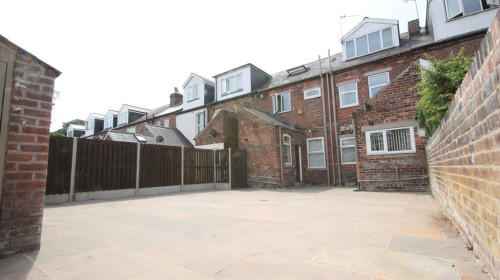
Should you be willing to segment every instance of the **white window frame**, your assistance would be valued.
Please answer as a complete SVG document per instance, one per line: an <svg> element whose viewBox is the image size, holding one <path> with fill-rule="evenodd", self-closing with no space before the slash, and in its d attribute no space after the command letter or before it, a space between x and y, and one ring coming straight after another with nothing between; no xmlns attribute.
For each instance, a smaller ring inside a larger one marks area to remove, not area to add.
<svg viewBox="0 0 500 280"><path fill-rule="evenodd" d="M387 86L390 82L390 77L389 72L386 72L377 74L369 76L368 75L368 80L369 92L370 98L375 97L373 96L377 95L372 93L372 88L378 87L381 86ZM378 76L382 76L383 75L387 77L387 83L378 84L372 85L370 83L370 79ZM379 92L384 89L382 88Z"/></svg>
<svg viewBox="0 0 500 280"><path fill-rule="evenodd" d="M187 101L189 102L195 100L199 98L198 91L198 84L191 86L186 89Z"/></svg>
<svg viewBox="0 0 500 280"><path fill-rule="evenodd" d="M485 9L482 4L482 1L478 0L477 1L479 2L481 9L480 11L475 12L465 15L464 13L464 9L463 0L454 0L458 2L459 6L459 12L453 15L450 15L449 7L448 6L448 1L450 0L444 0L446 12L446 16L448 20L470 15L482 12L492 8L487 8ZM492 6L498 6L500 5L499 0L486 0L486 4Z"/></svg>
<svg viewBox="0 0 500 280"><path fill-rule="evenodd" d="M286 134L283 134L283 160L285 165L292 165L292 154L291 143L292 143L290 135ZM289 157L289 162L286 161L286 159L285 155L288 151ZM288 138L288 140L285 139Z"/></svg>
<svg viewBox="0 0 500 280"><path fill-rule="evenodd" d="M169 119L165 119L164 122L164 127L168 127L166 128L170 127L169 123Z"/></svg>
<svg viewBox="0 0 500 280"><path fill-rule="evenodd" d="M312 88L310 89L304 90L304 100L305 100L321 97L321 88L319 87L314 87L316 88ZM319 93L309 96L307 96L307 92L308 93L313 91L317 91Z"/></svg>
<svg viewBox="0 0 500 280"><path fill-rule="evenodd" d="M117 125L127 124L128 122L128 111L123 111L125 112L121 112L118 116L118 123Z"/></svg>
<svg viewBox="0 0 500 280"><path fill-rule="evenodd" d="M86 130L92 130L94 129L94 125L95 119L91 119L90 122L88 119L86 122Z"/></svg>
<svg viewBox="0 0 500 280"><path fill-rule="evenodd" d="M322 137L316 137L314 138L310 138L306 139L307 146L307 150L308 168L311 169L322 169L326 168L326 158L325 151L324 138ZM310 167L310 155L312 154L323 154L323 165L321 166ZM321 140L322 146L322 151L310 152L309 143L310 141L314 141L316 140Z"/></svg>
<svg viewBox="0 0 500 280"><path fill-rule="evenodd" d="M340 85L338 86L339 96L339 102L340 108L346 108L355 106L359 105L358 95L358 91L357 82L354 82L352 83ZM342 104L342 96L353 92L355 92L356 99L355 103L353 103L345 105ZM356 88L354 91L341 92L341 88L352 85L353 84L354 84Z"/></svg>
<svg viewBox="0 0 500 280"><path fill-rule="evenodd" d="M229 94L240 91L243 89L243 84L242 73L237 73L239 74L232 75L222 79L221 82L221 94ZM230 87L232 78L233 80L234 78L234 84L235 88L234 89ZM239 78L239 82L238 84L238 80Z"/></svg>
<svg viewBox="0 0 500 280"><path fill-rule="evenodd" d="M68 130L67 133L67 137L73 137L73 132L74 134L73 130Z"/></svg>
<svg viewBox="0 0 500 280"><path fill-rule="evenodd" d="M392 154L397 154L414 153L416 152L415 143L414 129L413 125L408 127L399 127L391 128L380 130L367 131L365 132L366 140L366 145L367 155L371 155ZM387 131L394 130L399 130L402 129L408 129L410 130L410 134L411 150L399 151L388 151L387 136ZM371 148L371 134L375 134L373 133L382 133L383 137L383 140L384 150L380 151L372 151Z"/></svg>
<svg viewBox="0 0 500 280"><path fill-rule="evenodd" d="M197 135L204 129L205 125L205 112L200 112L195 115L196 129L196 135ZM203 115L203 123L200 123L199 120L199 116L202 115Z"/></svg>
<svg viewBox="0 0 500 280"><path fill-rule="evenodd" d="M113 128L113 116L109 117L106 117L104 123L104 129L111 128Z"/></svg>
<svg viewBox="0 0 500 280"><path fill-rule="evenodd" d="M280 92L282 93L277 93L273 95L272 94L273 109L273 113L276 114L282 113L289 112L291 111L291 96L290 92ZM285 96L283 95L288 95L288 99L290 103L290 104L288 104L289 109L287 110L283 110L284 106L283 100L284 100L282 96ZM278 105L277 107L278 97L282 97L280 98L281 102L281 111L278 111Z"/></svg>
<svg viewBox="0 0 500 280"><path fill-rule="evenodd" d="M390 28L385 28L365 35L354 38L351 40L345 42L345 48L346 52L345 56L347 60L348 59L365 56L374 53L382 51L386 49L391 48L395 46L395 41L394 34L391 26ZM370 45L368 35L372 34L377 32L379 33L380 43L380 49L374 51L370 50ZM356 40L362 38L362 37L366 37L367 45L368 52L366 54L358 55ZM382 32L388 29L391 29L392 45L384 47L383 40ZM351 43L349 42L353 42L354 54L353 56L348 57L347 54L347 43Z"/></svg>
<svg viewBox="0 0 500 280"><path fill-rule="evenodd" d="M345 165L356 164L356 159L352 162L344 162L343 153L343 149L346 148L354 148L355 158L356 158L355 140L354 137L346 137L344 138L340 138L340 145L341 157L341 161L342 165ZM353 140L353 144L351 145L347 145L343 143L343 140L351 140L351 139Z"/></svg>

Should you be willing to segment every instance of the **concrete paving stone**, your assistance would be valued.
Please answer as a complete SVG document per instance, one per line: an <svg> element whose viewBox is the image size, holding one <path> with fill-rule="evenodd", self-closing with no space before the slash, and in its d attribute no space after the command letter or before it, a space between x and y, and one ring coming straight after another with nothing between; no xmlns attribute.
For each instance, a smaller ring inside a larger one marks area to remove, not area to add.
<svg viewBox="0 0 500 280"><path fill-rule="evenodd" d="M44 215L41 250L27 253L0 260L0 279L22 280L27 279L275 279L372 279L376 280L413 279L485 279L478 262L466 248L460 236L429 195L415 194L354 192L352 188L304 187L287 190L265 190L251 189L175 194L104 201L89 201L45 207Z"/></svg>
<svg viewBox="0 0 500 280"><path fill-rule="evenodd" d="M135 276L127 279L130 280L162 280L166 279L171 280L212 280L217 279L210 277L176 266L168 264L159 268L139 274Z"/></svg>
<svg viewBox="0 0 500 280"><path fill-rule="evenodd" d="M437 240L396 235L392 239L388 249L390 251L395 251L428 256L436 257L444 259L467 261L474 261L475 259L471 253L464 249L465 245L462 238L458 236L444 240Z"/></svg>
<svg viewBox="0 0 500 280"><path fill-rule="evenodd" d="M34 263L32 259L24 255L15 255L17 256L12 256L0 262L0 279L4 280L33 279L33 280L38 279L44 280L45 279L53 279L42 270Z"/></svg>
<svg viewBox="0 0 500 280"><path fill-rule="evenodd" d="M76 236L72 236L56 239L49 240L42 242L41 247L36 257L36 263L41 264L60 259L96 250L111 246L107 243L93 239L83 236L78 235Z"/></svg>
<svg viewBox="0 0 500 280"><path fill-rule="evenodd" d="M93 251L63 259L50 262L41 265L42 268L54 278L63 280L68 279L105 279L109 280L118 279L123 279L135 276L160 267L164 265L164 263L139 253L136 253L129 250L118 247L111 247L101 250Z"/></svg>
<svg viewBox="0 0 500 280"><path fill-rule="evenodd" d="M345 270L319 265L299 261L286 257L266 253L262 254L258 254L236 264L212 276L218 279L231 280L252 280L256 279L263 280L270 279L275 280L284 279L282 280L325 279L343 279L370 280L375 279L370 276L361 274L351 271Z"/></svg>
<svg viewBox="0 0 500 280"><path fill-rule="evenodd" d="M314 263L329 265L333 267L339 267L348 270L364 273L378 277L389 279L427 279L431 280L458 279L451 261L434 257L425 256L395 252L389 252L382 249L365 247L360 247L352 245L347 246L343 244L332 244L320 255L314 259Z"/></svg>
<svg viewBox="0 0 500 280"><path fill-rule="evenodd" d="M306 261L310 260L328 246L328 242L314 240L303 238L299 236L295 237L291 237L283 236L263 232L259 233L246 234L238 236L228 241L227 244L232 246L244 248L251 251L258 252L265 252Z"/></svg>
<svg viewBox="0 0 500 280"><path fill-rule="evenodd" d="M153 258L165 261L195 272L207 275L215 274L216 273L231 265L248 257L255 253L246 249L237 247L186 238L187 239L150 251L144 253Z"/></svg>

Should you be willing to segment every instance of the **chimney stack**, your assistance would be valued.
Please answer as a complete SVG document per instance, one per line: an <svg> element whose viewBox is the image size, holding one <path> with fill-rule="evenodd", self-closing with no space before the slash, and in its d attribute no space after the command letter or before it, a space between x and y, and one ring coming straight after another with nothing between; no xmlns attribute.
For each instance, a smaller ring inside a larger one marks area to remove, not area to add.
<svg viewBox="0 0 500 280"><path fill-rule="evenodd" d="M414 19L416 20L409 21L408 24L408 28L409 38L412 38L420 36L420 32L419 19Z"/></svg>
<svg viewBox="0 0 500 280"><path fill-rule="evenodd" d="M183 95L179 93L179 92L176 86L174 89L174 93L170 94L170 107L173 107L182 103L183 101Z"/></svg>

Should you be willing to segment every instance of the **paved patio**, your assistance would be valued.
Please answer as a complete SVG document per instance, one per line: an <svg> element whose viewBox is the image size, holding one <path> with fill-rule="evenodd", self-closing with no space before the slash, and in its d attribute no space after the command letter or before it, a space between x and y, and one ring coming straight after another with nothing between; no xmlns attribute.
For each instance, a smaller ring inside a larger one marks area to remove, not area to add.
<svg viewBox="0 0 500 280"><path fill-rule="evenodd" d="M111 201L99 201L51 206L45 208L41 250L0 260L0 279L191 279L464 279L489 279L457 233L429 195L416 194L355 192L349 188L304 188L294 190L253 190L204 192Z"/></svg>

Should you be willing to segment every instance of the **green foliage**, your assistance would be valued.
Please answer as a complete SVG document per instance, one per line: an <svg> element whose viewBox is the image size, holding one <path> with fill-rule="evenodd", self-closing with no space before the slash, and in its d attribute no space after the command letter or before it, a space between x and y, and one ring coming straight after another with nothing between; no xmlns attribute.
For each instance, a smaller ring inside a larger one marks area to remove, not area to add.
<svg viewBox="0 0 500 280"><path fill-rule="evenodd" d="M58 132L64 135L65 137L67 134L67 128L68 128L70 124L81 125L85 125L85 121L80 119L74 119L68 122L63 122L62 128L61 128L55 132Z"/></svg>
<svg viewBox="0 0 500 280"><path fill-rule="evenodd" d="M416 114L420 125L424 126L427 134L431 136L435 131L439 125L454 97L454 95L459 87L473 60L473 57L467 58L463 56L463 49L457 54L451 53L449 57L445 60L438 60L430 56L424 58L430 62L430 67L420 67L418 74L420 78L420 82L416 85L417 93L422 97L417 104Z"/></svg>
<svg viewBox="0 0 500 280"><path fill-rule="evenodd" d="M66 135L61 133L58 131L53 131L55 132L51 132L50 135L50 136L65 137L66 137Z"/></svg>

